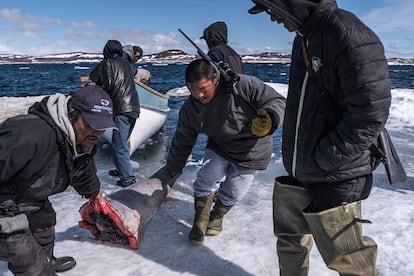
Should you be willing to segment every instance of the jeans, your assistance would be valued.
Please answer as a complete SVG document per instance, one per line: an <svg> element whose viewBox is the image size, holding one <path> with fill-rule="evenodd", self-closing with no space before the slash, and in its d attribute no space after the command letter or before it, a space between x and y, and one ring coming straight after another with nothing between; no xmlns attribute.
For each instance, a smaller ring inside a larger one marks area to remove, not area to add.
<svg viewBox="0 0 414 276"><path fill-rule="evenodd" d="M197 172L197 176L193 186L195 196L200 197L206 196L218 191L217 196L220 201L227 206L233 206L245 196L253 181L257 171L253 169L243 168L225 159L210 149L206 149L203 161L203 167Z"/></svg>
<svg viewBox="0 0 414 276"><path fill-rule="evenodd" d="M129 149L128 140L131 134L136 122L136 118L132 118L124 115L117 115L114 117L114 121L118 129L118 130L113 129L112 142L112 146L113 162L116 168L120 172L120 181L126 181L135 178L134 172L130 162L130 153Z"/></svg>

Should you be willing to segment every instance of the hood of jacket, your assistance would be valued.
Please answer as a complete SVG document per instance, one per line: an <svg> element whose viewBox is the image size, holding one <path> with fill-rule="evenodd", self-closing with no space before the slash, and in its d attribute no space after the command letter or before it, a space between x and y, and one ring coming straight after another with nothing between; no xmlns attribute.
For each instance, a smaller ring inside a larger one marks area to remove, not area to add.
<svg viewBox="0 0 414 276"><path fill-rule="evenodd" d="M29 108L29 113L35 114L40 117L46 121L54 128L58 128L68 137L69 141L74 153L74 158L81 156L86 153L90 153L92 149L77 146L76 141L76 136L72 124L69 119L68 114L68 102L72 96L68 96L58 93L44 98L40 103L36 103Z"/></svg>
<svg viewBox="0 0 414 276"><path fill-rule="evenodd" d="M227 36L227 27L225 23L226 22L219 21L210 25L204 30L203 35L200 39L205 39L209 49L215 46L223 44L227 44L228 41Z"/></svg>
<svg viewBox="0 0 414 276"><path fill-rule="evenodd" d="M320 2L325 0L252 0L256 5L255 7L249 10L249 12L255 14L267 10L271 11L271 13L280 17L294 26L299 29L309 17L315 9ZM326 0L330 2L334 2L336 0Z"/></svg>
<svg viewBox="0 0 414 276"><path fill-rule="evenodd" d="M68 110L67 106L70 96L66 96L62 94L56 93L58 94L51 95L46 102L46 106L50 116L55 123L69 138L72 144L72 145L76 145L76 141L75 134L74 130L68 116ZM76 149L74 148L74 149L76 153Z"/></svg>
<svg viewBox="0 0 414 276"><path fill-rule="evenodd" d="M128 59L129 62L133 62L132 61L134 57L133 46L131 45L126 45L122 47L123 53L123 57L127 59Z"/></svg>
<svg viewBox="0 0 414 276"><path fill-rule="evenodd" d="M120 42L116 40L108 40L104 47L103 51L103 55L105 59L111 58L124 55L123 54L123 51L122 46Z"/></svg>

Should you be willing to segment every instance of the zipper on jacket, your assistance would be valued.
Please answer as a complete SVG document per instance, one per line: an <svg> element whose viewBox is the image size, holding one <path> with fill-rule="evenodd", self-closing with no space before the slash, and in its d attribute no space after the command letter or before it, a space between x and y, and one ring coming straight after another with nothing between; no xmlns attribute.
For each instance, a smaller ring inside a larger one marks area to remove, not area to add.
<svg viewBox="0 0 414 276"><path fill-rule="evenodd" d="M299 104L297 117L296 122L295 136L294 143L293 159L292 164L292 174L295 179L296 177L296 171L297 155L297 151L298 133L300 126L300 121L303 108L303 104L306 91L306 87L309 75L308 71L306 70L305 76L302 84Z"/></svg>

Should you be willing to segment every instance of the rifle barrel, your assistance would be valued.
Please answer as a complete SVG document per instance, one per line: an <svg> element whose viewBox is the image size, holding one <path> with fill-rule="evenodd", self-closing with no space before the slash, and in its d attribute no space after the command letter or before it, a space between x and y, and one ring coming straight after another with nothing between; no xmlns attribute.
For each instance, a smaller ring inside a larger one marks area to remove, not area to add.
<svg viewBox="0 0 414 276"><path fill-rule="evenodd" d="M193 41L179 28L178 27L179 32L196 48L198 53L201 57L203 59L208 60L206 61L211 61L211 59L208 55L204 53L200 47L198 47L198 45Z"/></svg>

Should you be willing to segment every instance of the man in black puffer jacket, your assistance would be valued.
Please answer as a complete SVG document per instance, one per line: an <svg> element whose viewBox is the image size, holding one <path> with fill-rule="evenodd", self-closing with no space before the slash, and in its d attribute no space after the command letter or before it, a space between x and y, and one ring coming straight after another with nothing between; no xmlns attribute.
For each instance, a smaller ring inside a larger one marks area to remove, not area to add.
<svg viewBox="0 0 414 276"><path fill-rule="evenodd" d="M16 275L55 275L55 271L59 272L70 269L76 264L72 257L55 258L53 254L54 242L54 227L56 223L56 215L48 197L66 190L70 184L78 193L87 198L97 197L100 187L100 182L96 174L96 168L92 158L96 151L95 145L97 140L107 128L116 128L112 118L112 102L108 94L99 87L84 87L69 96L58 94L46 97L40 102L35 103L29 110L29 114L10 118L0 125L0 260L7 261L9 269Z"/></svg>
<svg viewBox="0 0 414 276"><path fill-rule="evenodd" d="M274 22L282 23L287 30L297 33L293 44L288 96L283 128L283 162L289 176L276 178L273 200L274 208L274 229L278 240L277 245L281 275L307 275L310 249L312 245L312 235L327 266L343 275L377 275L376 262L377 246L373 240L362 236L361 223L361 201L369 196L372 184L372 167L370 147L376 140L388 117L391 98L387 63L382 44L374 32L361 22L354 14L338 8L335 0L252 0L256 5L248 11L253 14L266 11Z"/></svg>
<svg viewBox="0 0 414 276"><path fill-rule="evenodd" d="M134 76L130 62L125 58L123 58L123 51L121 43L116 40L108 40L103 50L104 59L94 68L90 74L90 80L103 88L111 97L114 104L114 120L118 129L113 131L111 147L112 146L113 161L115 166L115 170L110 170L109 174L113 176L119 176L120 180L115 183L119 186L125 187L135 183L135 175L130 162L130 154L128 141L140 112L140 108L138 94L135 88Z"/></svg>

